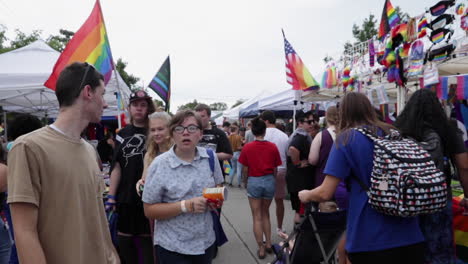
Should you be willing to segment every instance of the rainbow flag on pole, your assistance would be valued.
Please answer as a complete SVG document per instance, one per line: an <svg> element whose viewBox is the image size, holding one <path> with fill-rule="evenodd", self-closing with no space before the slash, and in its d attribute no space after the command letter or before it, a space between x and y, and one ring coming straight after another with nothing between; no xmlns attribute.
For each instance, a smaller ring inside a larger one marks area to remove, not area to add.
<svg viewBox="0 0 468 264"><path fill-rule="evenodd" d="M384 6L383 10L379 29L378 36L379 39L383 39L390 30L400 22L400 19L394 8L391 3L390 0L386 0Z"/></svg>
<svg viewBox="0 0 468 264"><path fill-rule="evenodd" d="M287 82L291 85L293 90L299 90L306 91L313 90L317 90L321 87L316 80L312 76L302 61L291 45L285 37L284 31L283 30L284 43L285 47L286 63L286 68Z"/></svg>
<svg viewBox="0 0 468 264"><path fill-rule="evenodd" d="M114 66L106 29L99 0L96 0L92 13L81 27L74 35L65 48L55 65L52 73L44 84L48 88L55 90L56 82L61 72L65 67L74 62L87 62L93 65L98 71L104 75L106 85L111 77Z"/></svg>

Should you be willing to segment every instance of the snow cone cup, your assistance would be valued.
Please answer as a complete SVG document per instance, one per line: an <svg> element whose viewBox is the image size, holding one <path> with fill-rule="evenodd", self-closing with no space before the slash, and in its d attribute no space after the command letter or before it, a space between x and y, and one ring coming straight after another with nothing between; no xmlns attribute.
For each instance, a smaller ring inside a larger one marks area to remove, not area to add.
<svg viewBox="0 0 468 264"><path fill-rule="evenodd" d="M226 187L216 187L212 188L204 188L203 191L203 197L207 199L223 201L227 200L227 192L228 192Z"/></svg>

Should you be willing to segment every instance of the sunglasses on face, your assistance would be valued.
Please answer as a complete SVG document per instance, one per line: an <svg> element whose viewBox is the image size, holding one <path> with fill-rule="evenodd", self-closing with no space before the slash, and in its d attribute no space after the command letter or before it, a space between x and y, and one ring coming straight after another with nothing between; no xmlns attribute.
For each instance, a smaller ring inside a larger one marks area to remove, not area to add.
<svg viewBox="0 0 468 264"><path fill-rule="evenodd" d="M305 120L304 122L308 123L309 125L315 123L315 120Z"/></svg>
<svg viewBox="0 0 468 264"><path fill-rule="evenodd" d="M177 126L172 130L176 133L179 134L182 134L187 128L187 131L191 134L196 133L200 128L198 126L194 125L190 125L186 127L182 126Z"/></svg>

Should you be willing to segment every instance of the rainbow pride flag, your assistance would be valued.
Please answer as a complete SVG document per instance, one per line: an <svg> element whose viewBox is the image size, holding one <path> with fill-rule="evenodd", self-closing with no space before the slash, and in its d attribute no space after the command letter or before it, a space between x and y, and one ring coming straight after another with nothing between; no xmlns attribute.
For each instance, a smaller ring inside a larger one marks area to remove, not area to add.
<svg viewBox="0 0 468 264"><path fill-rule="evenodd" d="M394 8L391 3L390 0L386 0L384 6L383 10L380 24L379 28L378 37L379 39L383 39L390 30L397 25L400 21L400 19Z"/></svg>
<svg viewBox="0 0 468 264"><path fill-rule="evenodd" d="M48 88L55 90L56 86L56 82L61 72L65 67L74 62L87 62L93 65L98 71L104 75L105 83L106 85L111 77L114 66L108 38L100 5L99 0L96 0L92 13L81 27L74 35L65 48L55 65L52 73L44 84Z"/></svg>
<svg viewBox="0 0 468 264"><path fill-rule="evenodd" d="M287 82L291 85L293 90L300 90L305 91L314 90L318 90L320 87L319 83L315 80L306 67L287 39L286 39L283 30L284 43L285 47L286 63L286 68Z"/></svg>
<svg viewBox="0 0 468 264"><path fill-rule="evenodd" d="M460 100L468 99L468 75L464 75L460 76L457 76L457 89L456 91L457 99Z"/></svg>

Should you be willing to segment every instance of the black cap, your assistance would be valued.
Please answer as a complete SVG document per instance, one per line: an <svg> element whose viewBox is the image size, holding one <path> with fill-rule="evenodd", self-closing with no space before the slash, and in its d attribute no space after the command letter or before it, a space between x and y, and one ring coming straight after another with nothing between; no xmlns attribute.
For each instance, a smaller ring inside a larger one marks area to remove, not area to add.
<svg viewBox="0 0 468 264"><path fill-rule="evenodd" d="M153 99L143 90L136 90L136 91L131 92L129 102L131 103L138 100L145 100L150 101Z"/></svg>

